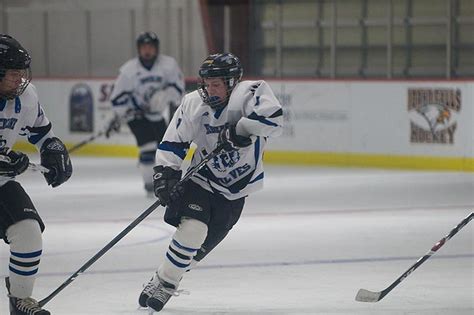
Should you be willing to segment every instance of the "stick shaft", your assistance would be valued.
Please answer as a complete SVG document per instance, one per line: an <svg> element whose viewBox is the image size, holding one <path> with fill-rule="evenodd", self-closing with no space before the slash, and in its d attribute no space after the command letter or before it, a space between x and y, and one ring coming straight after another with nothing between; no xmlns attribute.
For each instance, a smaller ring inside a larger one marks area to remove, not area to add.
<svg viewBox="0 0 474 315"><path fill-rule="evenodd" d="M464 219L450 231L448 235L439 240L431 249L406 271L398 278L388 287L382 291L380 296L378 300L380 300L412 273L414 271L434 254L450 239L456 234L466 225L474 218L474 211L469 216Z"/></svg>
<svg viewBox="0 0 474 315"><path fill-rule="evenodd" d="M104 131L99 131L99 132L82 141L78 143L72 147L68 149L68 152L71 153L77 150L93 141L97 138L105 134Z"/></svg>
<svg viewBox="0 0 474 315"><path fill-rule="evenodd" d="M85 271L94 263L108 251L143 220L152 213L155 209L161 205L161 201L157 200L148 208L137 218L131 223L121 232L112 240L75 272L55 290L49 295L39 302L39 305L42 307L52 299L60 292L72 282L81 274ZM179 184L181 184L188 180L189 178L203 167L204 167L206 163L215 157L221 151L221 147L217 147L215 150L210 153L199 163L188 171L185 175L180 181Z"/></svg>

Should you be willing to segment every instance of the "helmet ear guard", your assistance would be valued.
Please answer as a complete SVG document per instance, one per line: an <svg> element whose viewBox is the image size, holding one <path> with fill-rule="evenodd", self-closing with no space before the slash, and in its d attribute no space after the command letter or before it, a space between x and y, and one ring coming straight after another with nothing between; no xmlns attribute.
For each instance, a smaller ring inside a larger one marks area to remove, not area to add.
<svg viewBox="0 0 474 315"><path fill-rule="evenodd" d="M243 68L238 58L234 54L229 53L210 54L204 61L200 68L199 73L200 80L198 83L198 91L204 103L208 105L213 109L218 110L225 107L233 90L242 77L243 73ZM227 88L227 96L225 100L221 100L220 98L210 97L207 91L207 87L203 80L210 78L222 78Z"/></svg>

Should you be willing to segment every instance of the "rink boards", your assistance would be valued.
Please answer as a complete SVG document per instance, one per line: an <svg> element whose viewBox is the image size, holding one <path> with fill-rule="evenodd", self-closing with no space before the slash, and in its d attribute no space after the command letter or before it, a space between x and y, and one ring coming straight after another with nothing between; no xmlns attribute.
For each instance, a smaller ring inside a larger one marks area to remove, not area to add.
<svg viewBox="0 0 474 315"><path fill-rule="evenodd" d="M291 164L378 167L474 171L474 81L399 81L361 80L357 81L339 80L268 80L284 108L285 125L283 136L270 141L265 158L267 162ZM34 80L43 106L54 125L55 133L71 146L101 130L112 115L109 97L113 82L110 78L100 79L47 79ZM99 138L92 144L86 146L77 153L101 156L138 156L134 140L126 126L120 132L109 139ZM20 148L25 150L32 149L20 144Z"/></svg>

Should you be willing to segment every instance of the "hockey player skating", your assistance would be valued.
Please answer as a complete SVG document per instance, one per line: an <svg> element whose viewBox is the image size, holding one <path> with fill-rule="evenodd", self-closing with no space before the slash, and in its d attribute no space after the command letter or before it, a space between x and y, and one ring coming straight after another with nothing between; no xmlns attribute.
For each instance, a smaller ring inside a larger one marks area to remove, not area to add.
<svg viewBox="0 0 474 315"><path fill-rule="evenodd" d="M135 137L139 150L139 167L143 177L144 187L148 194L153 195L153 187L152 178L155 161L155 154L157 147L163 136L170 118L179 104L184 93L184 82L182 73L174 58L159 53L160 46L158 36L152 32L144 32L137 37L136 43L138 56L126 62L120 69L120 73L115 82L113 91L111 95L111 100L115 115L106 128L106 138L113 132L118 131L123 120L128 120L128 125Z"/></svg>
<svg viewBox="0 0 474 315"><path fill-rule="evenodd" d="M183 275L200 261L220 243L239 219L247 195L262 188L264 176L262 158L267 138L280 135L282 131L282 108L266 81L240 81L243 71L239 58L229 53L210 55L203 63L199 71L200 81L198 90L186 95L173 118L157 151L156 165L154 169L154 193L166 206L165 221L176 228L163 262L140 294L139 305L159 312L172 296L179 294L178 287ZM181 186L176 184L181 178L180 166L192 141L197 147L190 166L195 165L218 145L224 147L223 151Z"/></svg>
<svg viewBox="0 0 474 315"><path fill-rule="evenodd" d="M67 150L62 142L54 136L51 125L39 102L35 88L30 82L31 78L30 63L31 59L27 51L13 38L7 35L0 34L0 236L10 247L9 276L6 280L9 295L10 315L46 315L51 314L39 306L37 301L31 298L37 272L39 267L42 250L42 232L45 226L30 198L15 177L26 171L29 165L29 158L23 153L11 149L18 138L23 137L39 149L41 160L41 165L49 169L44 175L48 184L53 187L57 187L69 179L72 173L72 167Z"/></svg>

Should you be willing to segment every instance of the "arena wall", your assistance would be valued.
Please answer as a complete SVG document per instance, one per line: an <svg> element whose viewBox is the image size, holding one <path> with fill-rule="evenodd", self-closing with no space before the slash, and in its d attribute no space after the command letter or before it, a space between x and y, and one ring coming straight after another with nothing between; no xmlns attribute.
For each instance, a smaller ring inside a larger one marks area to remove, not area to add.
<svg viewBox="0 0 474 315"><path fill-rule="evenodd" d="M265 158L267 162L273 163L419 169L474 171L474 81L391 81L305 80L269 80L269 82L285 109L285 124L283 136L270 141ZM37 79L33 82L37 88L41 102L49 118L53 121L55 132L69 147L102 130L112 114L109 100L113 79ZM101 138L77 151L77 154L86 154L98 156L137 156L137 150L128 128L124 126L120 132L109 139ZM18 145L25 150L34 149L25 143Z"/></svg>

